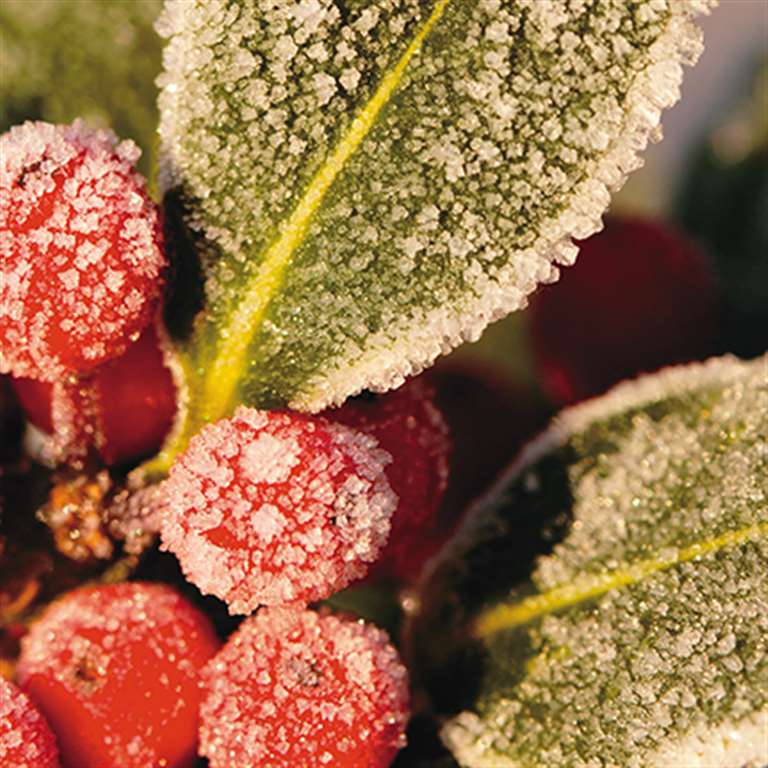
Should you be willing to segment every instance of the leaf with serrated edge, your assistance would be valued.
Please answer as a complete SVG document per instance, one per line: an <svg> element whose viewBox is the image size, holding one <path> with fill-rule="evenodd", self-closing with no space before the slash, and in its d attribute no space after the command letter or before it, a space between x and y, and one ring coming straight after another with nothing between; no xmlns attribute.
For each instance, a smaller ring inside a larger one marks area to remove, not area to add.
<svg viewBox="0 0 768 768"><path fill-rule="evenodd" d="M182 201L185 223L193 233L205 270L207 310L183 348L190 406L160 466L205 422L229 414L237 403L317 411L363 389L387 390L464 340L477 338L487 323L522 306L537 284L557 279L557 263L572 263L576 252L570 237L585 237L598 229L612 190L639 164L638 153L658 131L661 110L678 99L683 63L693 63L700 50L700 33L691 19L713 6L715 0L547 0L383 0L340 3L324 0L168 0L157 30L168 39L160 82L162 187Z"/></svg>
<svg viewBox="0 0 768 768"><path fill-rule="evenodd" d="M479 502L420 586L420 610L409 628L414 657L429 667L431 654L459 660L459 650L473 648L477 688L443 729L443 739L461 765L476 768L529 768L554 765L581 768L754 767L768 762L768 355L748 364L728 358L672 369L619 386L610 394L564 412L522 455L487 498ZM538 528L560 527L559 544L540 540L550 552L538 558L530 583L515 575L522 544L538 521ZM443 677L448 691L459 677L456 665L421 671L434 696Z"/></svg>

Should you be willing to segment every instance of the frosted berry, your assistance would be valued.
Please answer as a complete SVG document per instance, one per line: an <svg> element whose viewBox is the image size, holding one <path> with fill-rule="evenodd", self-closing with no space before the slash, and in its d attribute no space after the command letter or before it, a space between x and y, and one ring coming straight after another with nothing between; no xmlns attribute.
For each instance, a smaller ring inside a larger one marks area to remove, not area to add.
<svg viewBox="0 0 768 768"><path fill-rule="evenodd" d="M175 414L175 387L170 370L165 364L156 329L152 324L122 356L101 366L87 380L78 382L72 386L90 391L91 412L88 417L92 423L89 438L106 464L114 464L132 460L151 453L158 448L171 425ZM50 434L54 431L52 408L55 388L60 387L55 396L68 400L73 387L59 381L55 384L29 379L13 379L13 387L29 421L42 431ZM61 407L76 408L77 402L65 403Z"/></svg>
<svg viewBox="0 0 768 768"><path fill-rule="evenodd" d="M24 639L17 674L21 686L42 711L57 736L65 768L144 768L163 765L167 768L188 768L194 763L200 698L199 671L218 649L218 641L206 616L166 585L135 582L83 588L69 593L49 606Z"/></svg>
<svg viewBox="0 0 768 768"><path fill-rule="evenodd" d="M408 715L407 673L384 632L362 622L297 608L266 609L246 620L202 673L207 694L201 708L200 750L214 768L324 768L387 768L404 742L404 730Z"/></svg>
<svg viewBox="0 0 768 768"><path fill-rule="evenodd" d="M398 499L397 508L393 516L390 537L372 571L376 576L408 581L417 576L423 563L422 543L436 524L436 518L447 483L451 443L445 421L434 400L434 388L423 378L416 378L394 391L381 395L369 395L351 400L339 409L327 412L326 416L336 422L345 424L375 437L381 447L393 456L393 461L386 469L387 478Z"/></svg>
<svg viewBox="0 0 768 768"><path fill-rule="evenodd" d="M111 132L90 129L78 120L70 126L56 126L40 122L28 122L0 136L0 372L52 381L67 373L80 373L120 354L148 323L161 290L164 259L159 215L134 167L140 150L130 141L119 143Z"/></svg>
<svg viewBox="0 0 768 768"><path fill-rule="evenodd" d="M546 389L558 404L567 404L601 393L618 381L669 364L703 358L716 352L717 324L717 294L713 278L701 253L689 242L659 225L639 220L608 219L604 230L583 242L576 265L564 271L558 283L543 288L531 301L530 319L534 350Z"/></svg>
<svg viewBox="0 0 768 768"><path fill-rule="evenodd" d="M205 427L177 460L163 486L162 540L165 548L176 554L187 578L202 591L226 600L232 613L248 613L260 606L323 599L364 574L386 541L396 500L383 471L391 459L371 437L323 419L296 413L259 411L241 406L233 417Z"/></svg>
<svg viewBox="0 0 768 768"><path fill-rule="evenodd" d="M60 764L58 758L58 751L55 737L42 715L25 694L15 686L0 677L0 765L9 768L58 768Z"/></svg>

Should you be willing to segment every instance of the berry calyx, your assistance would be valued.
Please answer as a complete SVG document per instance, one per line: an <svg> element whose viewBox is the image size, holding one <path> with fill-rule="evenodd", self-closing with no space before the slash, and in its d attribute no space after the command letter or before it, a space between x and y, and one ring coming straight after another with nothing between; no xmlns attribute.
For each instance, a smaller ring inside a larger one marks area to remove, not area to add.
<svg viewBox="0 0 768 768"><path fill-rule="evenodd" d="M86 372L107 360L120 355L150 320L162 287L162 275L165 263L159 213L146 194L144 182L133 167L140 153L133 141L119 143L111 132L87 128L80 120L71 125L57 126L41 122L27 122L0 136L0 372L52 382L66 374Z"/></svg>
<svg viewBox="0 0 768 768"><path fill-rule="evenodd" d="M279 608L264 610L245 621L202 673L206 695L201 708L200 750L214 768L246 767L268 768L387 768L405 742L404 731L408 716L408 675L384 631L359 621L299 609Z"/></svg>
<svg viewBox="0 0 768 768"><path fill-rule="evenodd" d="M195 759L198 711L200 701L199 672L220 645L206 616L166 585L137 582L82 588L69 593L50 605L23 640L17 675L21 686L42 711L57 736L63 765L67 768L143 768L162 765L168 768L189 768Z"/></svg>
<svg viewBox="0 0 768 768"><path fill-rule="evenodd" d="M373 438L325 419L291 412L267 412L241 406L232 417L205 427L176 461L162 487L163 510L161 528L163 547L176 555L186 576L202 591L226 601L232 613L250 613L260 605L306 603L327 597L363 575L386 541L396 498L383 472L391 457L379 448Z"/></svg>
<svg viewBox="0 0 768 768"><path fill-rule="evenodd" d="M101 366L89 377L72 386L23 378L14 379L12 385L26 416L33 425L49 434L54 432L52 413L55 389L60 387L55 396L66 401L71 398L73 388L86 389L90 393L88 421L91 425L85 437L97 451L103 461L109 465L130 461L151 453L158 448L172 424L176 407L176 392L171 372L165 364L156 328L152 324L135 343L131 344L122 356ZM75 401L59 407L76 408L79 402Z"/></svg>
<svg viewBox="0 0 768 768"><path fill-rule="evenodd" d="M447 484L451 443L447 425L435 402L435 389L423 378L416 378L397 389L382 395L367 395L350 400L340 408L325 413L328 418L373 436L381 447L393 456L394 460L385 470L388 481L398 498L389 538L379 558L371 569L372 576L409 582L418 576L425 558L421 545L433 527Z"/></svg>
<svg viewBox="0 0 768 768"><path fill-rule="evenodd" d="M25 694L11 683L0 677L0 765L16 768L59 768L58 750L55 737L42 715Z"/></svg>
<svg viewBox="0 0 768 768"><path fill-rule="evenodd" d="M557 404L568 404L599 394L618 381L670 364L705 358L717 351L717 296L715 283L704 257L688 240L654 223L634 219L608 218L604 230L582 242L577 264L564 270L559 282L541 289L532 299L529 314L534 351L546 390Z"/></svg>

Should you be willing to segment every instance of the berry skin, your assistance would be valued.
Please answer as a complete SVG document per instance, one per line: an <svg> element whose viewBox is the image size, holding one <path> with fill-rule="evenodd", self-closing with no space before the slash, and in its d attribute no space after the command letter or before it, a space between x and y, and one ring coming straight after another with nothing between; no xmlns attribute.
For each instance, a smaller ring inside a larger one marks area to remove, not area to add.
<svg viewBox="0 0 768 768"><path fill-rule="evenodd" d="M162 288L162 276L165 264L161 226L157 209L147 196L143 181L133 168L140 152L131 141L119 143L111 132L90 129L78 120L69 126L56 126L40 122L28 122L0 136L0 372L52 382L67 374L87 372L104 361L119 356L149 322Z"/></svg>
<svg viewBox="0 0 768 768"><path fill-rule="evenodd" d="M240 407L232 417L205 427L176 461L160 492L163 504L161 530L163 547L176 555L187 578L203 592L224 599L232 613L250 613L260 605L306 603L327 597L363 575L386 541L396 500L383 471L391 459L371 437L318 417L288 412L269 412Z"/></svg>
<svg viewBox="0 0 768 768"><path fill-rule="evenodd" d="M428 554L421 546L434 527L448 479L448 464L451 448L449 432L444 419L434 400L434 388L422 377L410 381L395 391L353 399L340 408L326 412L325 417L373 436L382 448L395 458L385 471L390 485L398 498L397 508L393 516L391 533L384 549L371 571L377 577L409 582L417 577Z"/></svg>
<svg viewBox="0 0 768 768"><path fill-rule="evenodd" d="M667 229L646 221L616 218L607 220L604 230L583 242L576 265L565 270L559 282L541 289L532 300L529 314L534 350L546 390L557 404L568 404L599 394L620 380L670 364L704 358L716 352L718 301L714 282L703 256L689 242Z"/></svg>
<svg viewBox="0 0 768 768"><path fill-rule="evenodd" d="M172 374L165 364L156 328L151 325L134 344L130 346L122 356L101 366L86 380L81 380L76 386L89 391L92 408L88 419L93 423L85 438L94 444L103 461L109 465L130 461L156 451L170 428L174 417L176 394ZM29 421L36 427L49 434L53 432L52 406L54 391L58 384L20 378L12 380L13 388ZM72 389L63 384L58 395L66 400ZM76 401L69 406L76 407Z"/></svg>
<svg viewBox="0 0 768 768"><path fill-rule="evenodd" d="M206 616L166 585L137 582L82 588L69 593L50 605L22 642L22 651L17 672L20 685L45 715L58 738L62 762L66 768L143 768L161 766L168 768L190 768L195 760L198 712L201 696L198 673L220 645Z"/></svg>
<svg viewBox="0 0 768 768"><path fill-rule="evenodd" d="M207 696L201 706L200 753L209 758L211 768L387 768L404 742L404 730L408 715L408 676L385 632L359 621L292 608L266 609L246 620L202 673Z"/></svg>
<svg viewBox="0 0 768 768"><path fill-rule="evenodd" d="M55 737L42 715L25 694L12 684L0 677L0 765L15 768L60 768Z"/></svg>

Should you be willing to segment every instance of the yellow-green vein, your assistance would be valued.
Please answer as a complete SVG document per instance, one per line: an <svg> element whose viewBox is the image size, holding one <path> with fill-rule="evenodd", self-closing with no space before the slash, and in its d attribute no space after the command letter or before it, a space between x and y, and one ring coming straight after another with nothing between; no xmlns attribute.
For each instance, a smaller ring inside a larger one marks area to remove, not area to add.
<svg viewBox="0 0 768 768"><path fill-rule="evenodd" d="M281 228L281 233L265 251L260 268L246 286L243 299L235 309L229 322L219 335L220 340L215 358L206 372L204 391L207 418L214 419L224 415L231 409L249 345L271 302L281 286L284 274L292 256L304 239L311 221L337 176L362 143L374 124L377 117L398 87L409 64L447 7L449 0L438 0L430 16L422 26L394 67L385 74L375 92L355 117L352 123L322 166L314 176L301 200Z"/></svg>
<svg viewBox="0 0 768 768"><path fill-rule="evenodd" d="M719 536L678 549L671 554L642 560L605 573L578 578L571 583L554 588L546 592L528 597L514 604L497 606L482 613L475 621L473 634L479 638L486 638L497 632L515 628L529 623L541 617L598 597L612 590L635 584L645 577L731 546L735 546L768 535L768 522L761 522L741 529L724 533Z"/></svg>

